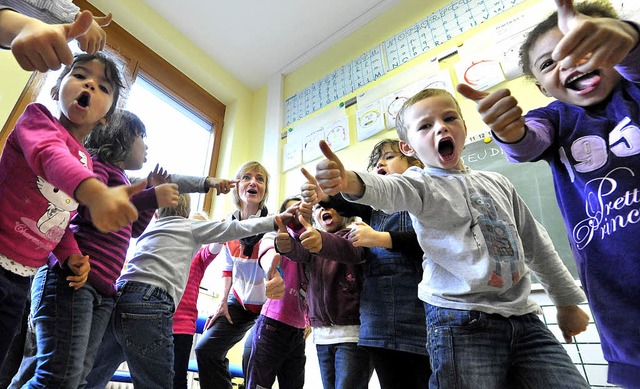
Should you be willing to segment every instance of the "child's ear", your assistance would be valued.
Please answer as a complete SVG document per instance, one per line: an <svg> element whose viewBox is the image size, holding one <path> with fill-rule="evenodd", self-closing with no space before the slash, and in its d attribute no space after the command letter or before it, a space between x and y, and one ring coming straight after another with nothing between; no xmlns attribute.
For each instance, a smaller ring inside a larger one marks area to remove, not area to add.
<svg viewBox="0 0 640 389"><path fill-rule="evenodd" d="M109 119L108 121L107 117L104 117L100 119L99 123L105 126L109 123Z"/></svg>
<svg viewBox="0 0 640 389"><path fill-rule="evenodd" d="M535 84L537 88L538 88L541 93L547 97L554 97L538 82L535 83Z"/></svg>
<svg viewBox="0 0 640 389"><path fill-rule="evenodd" d="M403 154L410 157L416 157L416 153L413 149L407 142L400 140L398 144L399 149L402 153Z"/></svg>

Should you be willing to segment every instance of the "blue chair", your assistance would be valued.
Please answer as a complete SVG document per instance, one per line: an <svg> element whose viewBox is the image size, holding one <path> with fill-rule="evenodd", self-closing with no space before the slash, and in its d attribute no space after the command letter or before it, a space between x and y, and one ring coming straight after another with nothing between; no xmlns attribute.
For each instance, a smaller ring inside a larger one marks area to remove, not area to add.
<svg viewBox="0 0 640 389"><path fill-rule="evenodd" d="M132 383L131 377L129 371L121 370L117 370L113 375L110 382ZM244 378L241 364L229 363L229 371L232 378ZM204 332L204 328L206 321L209 318L205 316L199 316L196 322L196 334L201 334ZM188 367L188 371L196 373L198 372L197 359L190 359Z"/></svg>

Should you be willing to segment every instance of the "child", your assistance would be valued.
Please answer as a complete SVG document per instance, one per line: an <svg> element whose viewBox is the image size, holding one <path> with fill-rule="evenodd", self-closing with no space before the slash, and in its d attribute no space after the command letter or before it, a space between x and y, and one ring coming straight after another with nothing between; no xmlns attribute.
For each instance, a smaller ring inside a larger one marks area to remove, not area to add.
<svg viewBox="0 0 640 389"><path fill-rule="evenodd" d="M359 311L363 269L361 263L365 261L367 249L353 246L347 238L351 230L348 226L348 219L342 217L333 209L316 205L314 212L314 223L324 230L319 232L303 218L298 218L304 229L295 240L280 227L276 237L276 250L290 259L304 263L307 269L309 279L306 294L309 318L317 351L323 387L341 389L367 389L373 370L368 352L357 345L360 326Z"/></svg>
<svg viewBox="0 0 640 389"><path fill-rule="evenodd" d="M430 374L429 361L426 348L426 332L424 308L417 294L418 285L422 277L422 262L423 252L420 247L408 213L404 211L388 214L365 205L348 202L341 196L328 196L320 190L314 178L303 169L308 182L302 185L302 194L305 201L315 204L319 198L321 206L335 209L344 217L360 216L363 222L356 222L349 237L354 246L370 248L364 267L363 288L360 300L360 332L358 345L366 347L371 356L382 389L401 388L427 388ZM401 174L411 166L424 167L416 157L402 155L397 140L385 139L375 145L370 155L368 169L382 175ZM381 294L385 295L384 300L379 298Z"/></svg>
<svg viewBox="0 0 640 389"><path fill-rule="evenodd" d="M304 264L293 261L283 255L277 254L274 248L275 233L269 233L263 238L263 242L270 243L264 245L265 254L260 257L260 265L265 271L265 275L269 277L269 272L282 271L286 289L282 299L267 299L253 329L251 353L247 365L245 376L246 388L272 388L277 376L279 389L300 389L304 387L306 357L305 352L305 330L307 323L307 305L304 297L307 283ZM311 204L302 203L300 197L293 196L284 200L279 211L283 212L288 208L299 203L298 214L309 222L311 219ZM294 218L288 226L294 231L299 232L302 227L298 219ZM280 223L278 229L287 234L287 227Z"/></svg>
<svg viewBox="0 0 640 389"><path fill-rule="evenodd" d="M497 173L474 171L464 167L460 158L466 137L466 129L458 104L447 91L439 89L425 89L406 101L396 117L401 151L406 155L418 157L425 165L424 170L412 166L402 175L383 176L347 171L323 141L320 146L327 158L317 165L316 180L327 194L341 193L389 213L406 209L411 215L413 224L424 252L423 279L418 288L418 295L425 304L429 355L432 369L429 388L494 388L517 387L540 388L589 388L562 346L536 315L541 310L529 297L531 286L529 267L533 270L557 306L559 326L566 340L587 328L588 316L576 306L585 298L554 249L547 233L535 219L508 180ZM517 269L508 277L497 278L501 268L506 266Z"/></svg>
<svg viewBox="0 0 640 389"><path fill-rule="evenodd" d="M174 301L179 301L187 282L189 265L197 250L206 242L221 242L240 238L261 232L273 231L276 226L274 215L240 221L232 219L222 222L215 222L187 219L190 212L190 197L181 193L177 207L161 208L158 212L159 220L141 235L136 246L136 252L117 281L118 294L113 317L100 347L99 355L104 356L97 360L88 378L87 388L104 388L120 363L127 361L134 387L149 388L173 388L173 361L172 318L175 307ZM290 221L295 208L291 208L278 215L284 220ZM281 277L277 282L283 283Z"/></svg>
<svg viewBox="0 0 640 389"><path fill-rule="evenodd" d="M70 2L57 0L55 5L48 4L50 8L41 8L42 4L32 5L24 1L2 1L0 7L0 47L11 48L13 54L20 66L27 71L37 70L43 72L52 69L59 69L61 65L71 63L73 56L67 42L76 38L82 51L92 54L103 49L106 43L106 34L102 27L107 26L111 20L111 13L105 17L93 17L89 11L81 11ZM67 24L45 24L49 22Z"/></svg>
<svg viewBox="0 0 640 389"><path fill-rule="evenodd" d="M640 234L640 224L636 224L638 175L640 171L640 157L637 140L640 123L640 51L637 24L617 20L615 12L599 3L581 3L574 8L568 1L530 33L520 52L523 69L535 82L542 94L558 99L546 107L532 110L523 118L518 103L508 90L499 90L489 95L460 86L460 92L466 96L478 100L478 109L510 160L520 162L545 159L553 171L557 201L565 221L570 243L584 288L599 331L605 359L609 362L608 382L636 388L640 387L640 335L637 324L640 319L640 309L635 296L640 295L640 255L633 243Z"/></svg>
<svg viewBox="0 0 640 389"><path fill-rule="evenodd" d="M110 318L115 301L115 282L123 266L131 237L138 237L146 228L158 207L176 205L178 198L177 185L168 183L150 187L130 199L139 211L139 219L116 232L106 234L96 230L86 206L79 206L77 215L71 220L70 227L82 253L91 257L92 269L83 288L76 290L66 287L67 270L52 262L38 270L32 284L32 315L36 336L38 353L35 374L27 384L37 387L76 387L81 384L93 365L97 350ZM119 110L112 117L108 126L96 129L85 139L85 146L91 155L94 171L100 181L109 187L131 184L124 171L141 169L146 159L146 147L143 139L146 133L145 127L138 117L127 111ZM155 185L152 178L148 184Z"/></svg>
<svg viewBox="0 0 640 389"><path fill-rule="evenodd" d="M77 288L84 284L89 270L88 258L81 254L71 232L67 227L78 202L88 207L97 228L106 231L119 229L137 218L137 211L128 198L143 188L145 184L108 188L92 172L93 164L81 142L95 126L106 121L114 111L122 84L116 63L103 54L98 53L91 55L83 54L76 56L72 64L64 69L52 91L52 97L59 102L61 113L58 120L41 104L32 104L27 107L9 136L0 161L0 236L0 333L5 334L0 341L0 363L22 315L29 286L29 276L46 263L50 252L54 252L56 261L71 274L68 280Z"/></svg>

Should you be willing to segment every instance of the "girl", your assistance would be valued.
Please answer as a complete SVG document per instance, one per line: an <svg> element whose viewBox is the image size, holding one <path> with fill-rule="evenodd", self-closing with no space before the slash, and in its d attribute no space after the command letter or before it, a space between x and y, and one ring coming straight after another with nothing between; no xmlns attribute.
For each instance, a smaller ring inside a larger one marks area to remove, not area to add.
<svg viewBox="0 0 640 389"><path fill-rule="evenodd" d="M137 220L112 233L103 233L94 228L89 210L82 205L70 223L80 250L91 258L92 269L83 288L75 290L66 287L68 270L53 262L37 271L32 287L32 312L37 344L37 363L35 373L28 383L29 387L77 388L91 369L99 345L111 315L115 299L115 282L123 266L131 237L138 237L150 222L156 207L177 205L178 192L176 184L163 184L147 189L133 196L132 201L140 212ZM108 126L94 130L86 139L85 145L91 154L95 173L100 181L110 187L130 184L124 170L138 170L142 167L146 157L146 147L144 143L145 127L138 117L127 111L118 111Z"/></svg>
<svg viewBox="0 0 640 389"><path fill-rule="evenodd" d="M122 85L118 68L113 60L101 52L90 55L81 53L61 73L56 84L52 89L52 98L58 102L60 113L56 119L42 104L32 104L27 107L9 136L0 160L0 235L0 333L5 334L0 341L0 362L4 359L7 349L20 321L29 287L29 277L48 260L66 271L72 286L78 289L85 283L89 269L88 257L82 255L67 225L79 202L87 207L92 215L95 226L102 231L117 230L137 218L137 211L128 198L143 188L144 184L109 188L92 173L93 164L81 142L97 125L106 123L115 108ZM52 250L55 256L48 257Z"/></svg>

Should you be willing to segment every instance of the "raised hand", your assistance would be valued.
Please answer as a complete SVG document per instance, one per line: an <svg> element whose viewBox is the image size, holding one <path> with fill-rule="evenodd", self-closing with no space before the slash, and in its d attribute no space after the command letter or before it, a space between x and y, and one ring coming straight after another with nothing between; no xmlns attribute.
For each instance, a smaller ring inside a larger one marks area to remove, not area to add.
<svg viewBox="0 0 640 389"><path fill-rule="evenodd" d="M525 121L523 116L523 112L515 97L513 97L508 89L502 89L489 93L477 90L465 84L457 84L457 91L463 96L476 102L478 111L484 121L501 141L509 143L520 141L525 134Z"/></svg>
<svg viewBox="0 0 640 389"><path fill-rule="evenodd" d="M166 183L154 187L155 191L157 203L159 208L166 207L177 207L179 198L178 184Z"/></svg>
<svg viewBox="0 0 640 389"><path fill-rule="evenodd" d="M572 343L572 337L586 330L589 322L589 315L577 306L575 306L557 307L557 319L558 325L561 330L566 343Z"/></svg>
<svg viewBox="0 0 640 389"><path fill-rule="evenodd" d="M348 236L349 239L354 247L382 247L391 248L392 244L389 232L380 232L375 230L366 223L362 222L355 222Z"/></svg>
<svg viewBox="0 0 640 389"><path fill-rule="evenodd" d="M278 229L276 235L275 242L278 252L283 253L289 253L292 248L291 236L290 236L286 227L279 216L276 216L275 218Z"/></svg>
<svg viewBox="0 0 640 389"><path fill-rule="evenodd" d="M265 285L266 289L266 297L270 299L276 299L278 300L283 298L286 289L284 281L280 272L282 271L280 266L281 260L280 254L275 253L271 264L271 268L267 272L267 281Z"/></svg>
<svg viewBox="0 0 640 389"><path fill-rule="evenodd" d="M147 178L147 184L151 187L157 186L166 183L170 181L170 176L166 170L162 168L159 164L156 164L154 170L150 172Z"/></svg>
<svg viewBox="0 0 640 389"><path fill-rule="evenodd" d="M337 194L347 187L347 179L345 170L343 165L339 158L336 156L325 141L321 139L319 145L322 152L326 158L318 163L316 166L316 173L315 177L320 188L324 192L329 195Z"/></svg>
<svg viewBox="0 0 640 389"><path fill-rule="evenodd" d="M146 185L146 179L132 185L123 185L115 187L107 187L97 179L94 178L83 181L76 190L76 197L80 203L85 204L89 209L94 226L100 231L105 233L118 231L138 218L138 213L136 207L129 201L130 197L144 189Z"/></svg>
<svg viewBox="0 0 640 389"><path fill-rule="evenodd" d="M322 237L319 231L313 227L310 223L301 216L300 215L299 220L305 231L298 237L303 247L312 253L319 253L322 249Z"/></svg>
<svg viewBox="0 0 640 389"><path fill-rule="evenodd" d="M78 254L73 254L68 257L66 265L73 272L74 276L69 276L65 279L69 282L69 286L74 288L76 290L82 287L87 281L90 270L90 265L89 256Z"/></svg>
<svg viewBox="0 0 640 389"><path fill-rule="evenodd" d="M313 206L310 204L306 202L302 201L299 205L298 209L296 213L296 221L298 221L298 217L302 217L306 220L311 224L312 217L313 211Z"/></svg>
<svg viewBox="0 0 640 389"><path fill-rule="evenodd" d="M638 31L627 23L616 19L608 18L589 17L576 11L572 0L555 0L558 11L558 26L564 36L554 49L552 57L562 68L570 68L575 66L577 70L586 73L599 68L615 66L622 61L638 42Z"/></svg>
<svg viewBox="0 0 640 389"><path fill-rule="evenodd" d="M314 176L308 172L305 168L301 168L301 172L305 177L307 181L301 185L301 196L304 202L313 205L317 204L320 201L328 201L329 196L325 194L319 186Z"/></svg>
<svg viewBox="0 0 640 389"><path fill-rule="evenodd" d="M86 33L76 38L79 45L80 49L90 54L103 50L106 44L106 39L107 35L103 28L109 25L112 20L112 14L110 13L107 15L102 17L94 16L90 27ZM82 14L78 13L77 18Z"/></svg>
<svg viewBox="0 0 640 389"><path fill-rule="evenodd" d="M212 177L207 177L206 184L208 188L215 188L216 192L216 195L225 194L230 193L231 189L235 187L239 180L235 179L229 180Z"/></svg>
<svg viewBox="0 0 640 389"><path fill-rule="evenodd" d="M51 69L59 69L62 64L71 64L73 55L67 43L85 34L89 29L93 21L93 16L88 10L80 13L74 22L67 24L59 24L51 25L15 12L2 10L3 32L14 36L10 41L11 50L19 65L25 70L30 71L37 70L41 72L45 72Z"/></svg>

